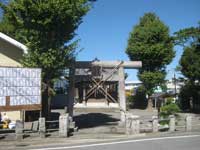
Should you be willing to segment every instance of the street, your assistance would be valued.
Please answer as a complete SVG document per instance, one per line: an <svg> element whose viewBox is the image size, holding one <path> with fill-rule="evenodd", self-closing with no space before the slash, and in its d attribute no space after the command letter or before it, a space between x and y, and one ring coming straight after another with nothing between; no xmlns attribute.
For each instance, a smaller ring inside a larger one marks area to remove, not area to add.
<svg viewBox="0 0 200 150"><path fill-rule="evenodd" d="M134 150L132 149L139 150L199 150L200 144L200 135L189 135L185 136L178 136L166 137L150 138L140 139L134 140L136 139L131 140L119 141L110 142L98 143L87 144L77 145L61 145L63 146L55 145L48 146L42 147L32 148L29 150L72 150L70 149L77 150L125 150Z"/></svg>

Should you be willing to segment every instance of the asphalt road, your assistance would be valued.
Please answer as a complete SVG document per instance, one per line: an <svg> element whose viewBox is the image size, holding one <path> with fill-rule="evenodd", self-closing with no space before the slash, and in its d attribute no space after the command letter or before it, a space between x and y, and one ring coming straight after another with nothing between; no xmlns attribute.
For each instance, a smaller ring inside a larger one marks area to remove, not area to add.
<svg viewBox="0 0 200 150"><path fill-rule="evenodd" d="M120 141L116 141L100 143L95 143L78 145L74 145L68 146L70 145L64 145L60 146L58 145L54 145L43 147L31 148L31 150L200 150L200 135L190 135L186 136L179 136L165 137L151 138L127 140Z"/></svg>

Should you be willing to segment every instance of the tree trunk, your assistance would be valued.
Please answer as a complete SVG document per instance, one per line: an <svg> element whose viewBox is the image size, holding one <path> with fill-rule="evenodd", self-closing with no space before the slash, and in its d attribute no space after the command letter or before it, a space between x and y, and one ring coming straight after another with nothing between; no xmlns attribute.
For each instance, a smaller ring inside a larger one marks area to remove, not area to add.
<svg viewBox="0 0 200 150"><path fill-rule="evenodd" d="M148 105L147 109L150 111L154 110L153 109L153 106L152 99L150 98L148 98Z"/></svg>
<svg viewBox="0 0 200 150"><path fill-rule="evenodd" d="M49 90L50 92L50 85L48 81L46 84L45 82L45 89L43 93L42 94L42 117L44 117L48 119L50 118L50 111L51 113L50 108L51 100L51 96Z"/></svg>

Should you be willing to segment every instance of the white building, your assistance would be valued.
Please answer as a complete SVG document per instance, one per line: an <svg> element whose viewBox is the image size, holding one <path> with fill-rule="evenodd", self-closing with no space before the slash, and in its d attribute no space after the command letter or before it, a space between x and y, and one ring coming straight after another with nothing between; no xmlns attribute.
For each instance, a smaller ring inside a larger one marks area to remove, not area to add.
<svg viewBox="0 0 200 150"><path fill-rule="evenodd" d="M177 80L176 81L175 83L174 80L170 79L171 80L167 80L166 83L167 88L167 92L172 93L179 93L182 86L184 86L184 82L181 82Z"/></svg>
<svg viewBox="0 0 200 150"><path fill-rule="evenodd" d="M20 63L20 59L22 58L23 54L26 54L28 49L26 46L12 38L0 32L0 67L22 67L22 65ZM17 120L21 118L22 114L20 111L10 111L6 112L7 116L12 120ZM4 114L2 113L0 109L0 113Z"/></svg>
<svg viewBox="0 0 200 150"><path fill-rule="evenodd" d="M142 82L140 81L125 81L125 89L126 91L130 91L134 89L137 89L141 84L142 86Z"/></svg>

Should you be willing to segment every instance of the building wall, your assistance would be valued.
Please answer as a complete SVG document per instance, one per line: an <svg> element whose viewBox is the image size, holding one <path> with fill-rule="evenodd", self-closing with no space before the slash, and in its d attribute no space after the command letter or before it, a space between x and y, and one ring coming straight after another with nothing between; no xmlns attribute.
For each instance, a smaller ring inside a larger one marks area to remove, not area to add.
<svg viewBox="0 0 200 150"><path fill-rule="evenodd" d="M0 67L6 66L7 67L19 67L23 66L19 63L19 61L22 57L23 53L22 50L8 43L1 39L0 40ZM20 111L8 111L10 112L6 112L6 115L10 118L8 119L15 120L13 121L21 119ZM2 114L2 116L5 112L1 112Z"/></svg>
<svg viewBox="0 0 200 150"><path fill-rule="evenodd" d="M166 83L168 93L169 92L172 91L170 92L175 92L175 85L174 81L170 80L169 79ZM179 93L182 86L184 86L184 83L182 82L176 81L176 92Z"/></svg>
<svg viewBox="0 0 200 150"><path fill-rule="evenodd" d="M6 113L6 114L10 120L15 121L21 119L21 112L19 111L7 111L9 112L0 112L3 117L3 114L5 113Z"/></svg>
<svg viewBox="0 0 200 150"><path fill-rule="evenodd" d="M1 66L14 67L21 67L21 64L18 62L8 57L1 53L0 54L0 68Z"/></svg>
<svg viewBox="0 0 200 150"><path fill-rule="evenodd" d="M19 67L22 65L19 62L23 55L23 51L20 49L14 46L9 43L4 41L5 40L0 39L0 66L6 66L15 67Z"/></svg>

